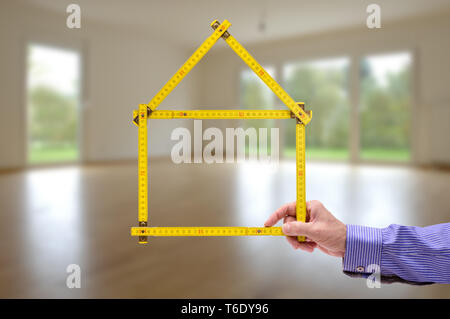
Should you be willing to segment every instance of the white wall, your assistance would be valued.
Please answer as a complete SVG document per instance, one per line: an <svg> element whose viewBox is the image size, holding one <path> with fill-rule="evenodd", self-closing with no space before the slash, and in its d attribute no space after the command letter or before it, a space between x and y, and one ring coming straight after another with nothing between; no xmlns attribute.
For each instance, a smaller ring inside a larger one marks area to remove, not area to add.
<svg viewBox="0 0 450 319"><path fill-rule="evenodd" d="M47 12L43 10L2 1L0 7L0 168L24 167L26 160L25 83L25 48L30 40L60 46L81 49L83 56L83 70L84 90L83 94L81 142L84 161L97 161L133 158L137 156L137 129L131 122L132 110L137 108L139 103L147 103L185 60L189 51L169 43L165 43L149 32L100 24L82 20L81 30L71 30L66 27L66 15ZM150 121L150 154L156 156L169 154L171 145L169 137L172 128L180 125L190 126L192 122L182 121L158 121ZM185 79L160 107L173 106L180 108L191 106L196 76L195 69L190 77Z"/></svg>
<svg viewBox="0 0 450 319"><path fill-rule="evenodd" d="M246 48L262 65L274 65L280 67L285 61L305 60L330 57L349 56L355 61L365 54L381 53L409 49L415 54L414 83L413 135L414 159L418 164L450 163L450 120L448 116L450 108L450 14L438 16L398 22L394 24L383 24L381 29L371 30L363 26L351 29L263 43L250 45ZM238 88L239 72L246 67L228 46L216 51L204 64L200 65L200 86L198 104L204 107L213 106L238 106ZM358 77L357 65L353 64L351 76ZM357 105L357 96L352 96L352 102ZM239 34L234 34L231 27L230 31L239 41Z"/></svg>

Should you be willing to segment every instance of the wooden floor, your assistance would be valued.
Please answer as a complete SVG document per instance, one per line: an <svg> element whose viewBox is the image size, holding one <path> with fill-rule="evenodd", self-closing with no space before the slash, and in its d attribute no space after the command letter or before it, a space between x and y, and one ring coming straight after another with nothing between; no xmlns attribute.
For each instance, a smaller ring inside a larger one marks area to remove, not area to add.
<svg viewBox="0 0 450 319"><path fill-rule="evenodd" d="M341 272L341 259L327 256L320 252L312 254L292 250L283 238L273 237L241 238L152 238L147 246L137 245L137 240L129 236L129 227L137 224L137 167L132 163L97 166L54 168L0 174L0 297L75 298L83 297L118 298L331 298L380 298L450 298L450 285L412 286L401 284L382 285L381 289L368 289L364 279L349 278ZM261 226L268 215L282 204L295 199L295 163L283 163L277 168L254 164L230 165L173 164L158 162L151 163L150 223L156 226ZM422 226L450 221L450 172L423 170L398 167L354 166L342 164L309 163L307 167L307 198L320 200L339 218L346 223L385 227L392 223ZM82 289L67 289L66 284L66 266L73 263L80 265L82 272Z"/></svg>

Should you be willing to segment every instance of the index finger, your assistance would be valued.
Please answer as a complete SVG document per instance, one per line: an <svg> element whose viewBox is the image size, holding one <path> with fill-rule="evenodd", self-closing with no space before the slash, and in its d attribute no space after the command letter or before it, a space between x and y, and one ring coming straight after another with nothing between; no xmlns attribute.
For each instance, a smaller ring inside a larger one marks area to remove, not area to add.
<svg viewBox="0 0 450 319"><path fill-rule="evenodd" d="M284 205L279 208L272 214L269 217L264 224L264 226L268 227L272 226L278 222L280 220L287 216L296 216L296 202L292 202Z"/></svg>

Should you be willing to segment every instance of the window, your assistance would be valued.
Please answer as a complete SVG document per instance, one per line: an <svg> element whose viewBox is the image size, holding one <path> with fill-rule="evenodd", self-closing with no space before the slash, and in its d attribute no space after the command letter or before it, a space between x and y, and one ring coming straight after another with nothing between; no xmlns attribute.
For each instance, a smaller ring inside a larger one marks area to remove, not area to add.
<svg viewBox="0 0 450 319"><path fill-rule="evenodd" d="M78 140L78 132L79 120L78 111L80 103L80 56L78 52L50 47L31 43L28 47L27 66L27 111L28 117L27 121L28 131L28 163L34 164L73 161L79 159Z"/></svg>
<svg viewBox="0 0 450 319"><path fill-rule="evenodd" d="M350 140L359 142L353 144L352 155L354 160L406 161L410 160L411 112L411 71L413 58L410 52L399 52L381 55L368 55L359 60L359 85L350 85L350 59L345 57L287 63L282 68L282 83L285 90L297 101L305 102L306 108L313 110L313 119L310 125L306 125L306 156L310 159L343 160L350 159ZM277 108L277 98L251 70L241 71L241 105L246 108ZM295 121L279 121L282 126L283 157L295 157ZM350 122L350 112L351 108L350 93L359 97L359 101L354 101L353 106L359 112L354 124ZM260 121L246 121L246 126L261 127L269 127L275 124L274 120ZM275 68L268 67L268 72L275 75ZM350 88L359 88L359 92L350 92Z"/></svg>
<svg viewBox="0 0 450 319"><path fill-rule="evenodd" d="M397 54L378 55L368 56L362 59L360 66L360 158L372 160L392 160L405 161L410 159L410 129L411 95L410 87L411 79L411 62L412 58L409 53L395 53Z"/></svg>
<svg viewBox="0 0 450 319"><path fill-rule="evenodd" d="M313 114L312 124L306 127L306 154L307 158L328 159L347 159L349 155L349 99L348 95L349 61L346 57L333 59L319 60L307 62L291 63L284 66L283 75L284 87L294 100L305 102L306 109L313 109ZM284 152L285 156L295 156L295 123L287 123L285 129L285 143Z"/></svg>

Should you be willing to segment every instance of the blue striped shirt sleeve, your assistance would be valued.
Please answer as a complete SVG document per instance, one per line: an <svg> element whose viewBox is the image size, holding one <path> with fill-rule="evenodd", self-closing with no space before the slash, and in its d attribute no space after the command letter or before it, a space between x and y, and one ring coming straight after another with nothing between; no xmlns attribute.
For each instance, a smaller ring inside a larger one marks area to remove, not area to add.
<svg viewBox="0 0 450 319"><path fill-rule="evenodd" d="M368 274L379 268L382 276L397 277L410 282L421 282L450 283L450 223L423 227L392 225L386 228L377 228L353 225L347 225L347 233L346 250L343 260L343 270L346 272Z"/></svg>

